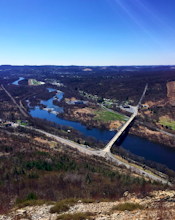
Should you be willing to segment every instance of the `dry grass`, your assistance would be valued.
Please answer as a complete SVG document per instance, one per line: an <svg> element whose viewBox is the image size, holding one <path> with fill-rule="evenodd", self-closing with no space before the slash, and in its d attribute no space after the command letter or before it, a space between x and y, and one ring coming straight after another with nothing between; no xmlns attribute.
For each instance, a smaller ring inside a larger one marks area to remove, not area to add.
<svg viewBox="0 0 175 220"><path fill-rule="evenodd" d="M81 213L69 214L65 214L58 216L56 220L87 220L85 219L90 220L93 219L90 217L94 215L95 214L88 212L84 212L86 213Z"/></svg>
<svg viewBox="0 0 175 220"><path fill-rule="evenodd" d="M117 205L112 208L113 212L115 210L122 211L129 210L127 211L132 211L136 209L142 209L140 210L144 209L144 206L141 205L137 203L124 203Z"/></svg>
<svg viewBox="0 0 175 220"><path fill-rule="evenodd" d="M81 200L82 203L93 203L97 202L93 199L78 199L71 198L69 199L65 199L58 202L50 209L50 213L58 213L65 212L69 210L70 206L74 206L73 205L77 204L78 201Z"/></svg>
<svg viewBox="0 0 175 220"><path fill-rule="evenodd" d="M78 202L78 199L75 199L71 198L69 199L65 199L56 203L52 208L51 206L50 213L59 213L68 211L70 206L72 206Z"/></svg>
<svg viewBox="0 0 175 220"><path fill-rule="evenodd" d="M93 199L81 199L82 203L94 203L97 202Z"/></svg>
<svg viewBox="0 0 175 220"><path fill-rule="evenodd" d="M27 200L29 201L25 201L23 202L18 204L17 207L18 208L23 208L27 206L40 206L46 204L51 205L55 203L51 201L41 200Z"/></svg>

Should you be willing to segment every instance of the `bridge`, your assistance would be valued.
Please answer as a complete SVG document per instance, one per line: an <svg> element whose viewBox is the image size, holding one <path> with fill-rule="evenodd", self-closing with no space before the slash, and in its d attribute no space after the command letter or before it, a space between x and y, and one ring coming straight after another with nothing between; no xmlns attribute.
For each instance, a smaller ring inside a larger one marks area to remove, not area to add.
<svg viewBox="0 0 175 220"><path fill-rule="evenodd" d="M117 133L110 141L105 147L102 151L108 153L110 153L110 149L111 149L113 145L121 135L126 129L134 119L137 115L138 113L138 109L145 94L148 86L148 84L146 84L144 91L136 107L133 107L133 110L134 112L129 119L121 128Z"/></svg>

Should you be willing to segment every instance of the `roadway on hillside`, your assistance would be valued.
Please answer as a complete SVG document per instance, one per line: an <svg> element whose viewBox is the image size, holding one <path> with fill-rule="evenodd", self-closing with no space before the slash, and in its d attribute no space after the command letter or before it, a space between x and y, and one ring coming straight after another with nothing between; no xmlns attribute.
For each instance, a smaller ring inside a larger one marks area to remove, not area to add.
<svg viewBox="0 0 175 220"><path fill-rule="evenodd" d="M138 174L141 174L141 176L144 172L144 176L154 180L162 182L164 185L165 183L166 185L167 181L161 178L147 172L141 169L137 168L122 161L116 158L113 154L109 152L105 152L102 150L91 150L87 148L84 146L78 144L69 140L62 138L56 135L54 135L45 131L28 126L19 125L22 127L37 131L38 132L42 133L49 137L53 138L57 141L63 144L63 145L67 145L76 149L83 153L91 156L93 155L103 157L106 159L111 161L117 164L118 165L124 165L125 167Z"/></svg>
<svg viewBox="0 0 175 220"><path fill-rule="evenodd" d="M24 117L28 117L28 116L24 111L17 103L16 101L11 95L4 87L5 86L1 85L2 88L11 99L12 101L18 108L23 115Z"/></svg>
<svg viewBox="0 0 175 220"><path fill-rule="evenodd" d="M167 181L159 177L157 177L147 172L126 163L122 161L121 161L112 155L111 152L106 152L103 150L91 150L87 148L86 147L75 143L71 141L57 136L50 133L46 132L42 130L27 126L22 126L21 124L21 127L24 127L33 130L37 131L55 139L63 144L67 145L71 147L75 148L81 152L90 155L94 155L103 157L119 165L124 165L129 169L139 174L145 173L144 174L144 176L154 180L157 181L159 181L165 184L167 183ZM23 111L23 110L16 102L15 100L7 90L1 84L1 86L7 94L12 100L14 104L16 104L19 109L24 116L27 117L29 116ZM135 117L136 112L132 115ZM131 115L131 117L128 121L131 119L133 120ZM142 97L140 98L143 98L143 94ZM145 91L146 93L146 90Z"/></svg>

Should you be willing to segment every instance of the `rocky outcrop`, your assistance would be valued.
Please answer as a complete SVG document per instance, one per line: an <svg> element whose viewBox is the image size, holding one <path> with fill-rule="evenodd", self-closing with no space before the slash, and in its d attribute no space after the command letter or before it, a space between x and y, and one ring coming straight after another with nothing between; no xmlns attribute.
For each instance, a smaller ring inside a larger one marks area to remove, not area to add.
<svg viewBox="0 0 175 220"><path fill-rule="evenodd" d="M88 204L84 204L80 201L75 205L71 207L68 211L61 214L68 214L66 213L72 214L84 212L91 212L95 214L92 217L92 219L97 220L108 220L106 219L114 220L118 219L123 220L127 220L152 219L150 220L159 219L175 219L175 212L174 208L175 204L175 191L169 190L164 191L155 191L148 196L141 198L137 197L135 194L131 194L126 191L123 196L119 201L111 202L99 202ZM50 214L49 211L52 205L48 205L44 204L46 205L38 206L26 207L22 209L12 210L9 214L5 215L0 215L0 220L23 219L23 220L27 219L36 220L56 220L58 214ZM129 210L121 211L113 211L112 209L114 206L126 202L137 203L146 207L142 210L138 210L128 211Z"/></svg>

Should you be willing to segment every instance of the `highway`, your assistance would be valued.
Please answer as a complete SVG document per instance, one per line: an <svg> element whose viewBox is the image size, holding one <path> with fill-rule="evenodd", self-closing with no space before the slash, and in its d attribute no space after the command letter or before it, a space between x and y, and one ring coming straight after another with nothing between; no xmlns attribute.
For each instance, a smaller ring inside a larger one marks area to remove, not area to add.
<svg viewBox="0 0 175 220"><path fill-rule="evenodd" d="M80 152L91 156L94 155L102 157L115 163L118 165L125 165L125 167L131 170L136 173L141 174L145 173L144 174L144 176L154 180L157 181L159 181L165 184L167 183L167 181L159 177L157 177L147 172L137 168L122 161L116 158L110 151L111 148L114 142L116 141L117 137L121 135L121 134L132 121L135 117L137 114L138 110L138 106L135 108L135 112L133 114L129 119L123 126L117 134L113 138L108 144L105 149L101 150L93 150L89 149L86 147L78 144L71 141L57 136L42 130L34 128L33 127L20 125L22 127L29 129L34 130L38 132L42 133L49 137L50 137L63 144L63 145L67 145L76 149L80 151ZM12 100L14 104L16 104L19 109L24 116L27 117L29 116L23 111L23 110L16 102L9 92L1 85L1 86L7 94ZM141 100L143 99L143 94L141 98L140 100ZM144 90L144 95L146 91L147 90ZM139 101L139 105L142 102L140 101ZM171 183L168 184L171 185Z"/></svg>
<svg viewBox="0 0 175 220"><path fill-rule="evenodd" d="M110 152L106 152L103 150L93 150L89 149L86 147L71 141L52 134L45 131L28 126L19 125L22 127L29 129L34 130L41 133L46 135L46 136L50 137L66 146L67 145L76 149L82 153L86 154L90 156L94 155L96 156L103 157L107 160L111 161L116 164L119 165L123 165L127 168L136 173L140 175L143 175L144 172L144 177L147 177L153 180L161 182L166 185L167 181L161 178L147 172L141 169L137 168L122 161L118 159ZM171 183L167 183L170 185L171 185Z"/></svg>
<svg viewBox="0 0 175 220"><path fill-rule="evenodd" d="M140 103L141 105L142 100L145 95L146 91L148 87L148 84L146 84L144 91L141 97L137 106L139 107Z"/></svg>
<svg viewBox="0 0 175 220"><path fill-rule="evenodd" d="M17 103L15 100L11 95L4 87L5 86L1 85L2 88L11 99L12 101L18 108L23 115L24 117L28 117L28 116L24 111Z"/></svg>

